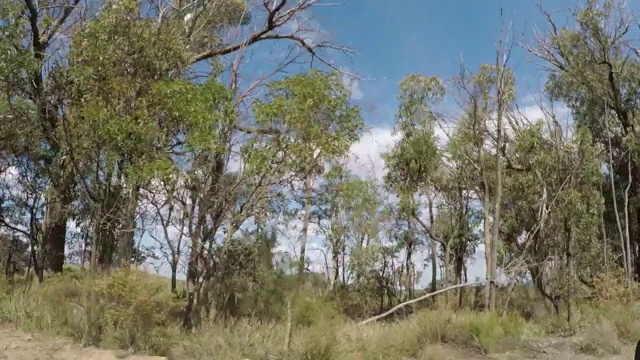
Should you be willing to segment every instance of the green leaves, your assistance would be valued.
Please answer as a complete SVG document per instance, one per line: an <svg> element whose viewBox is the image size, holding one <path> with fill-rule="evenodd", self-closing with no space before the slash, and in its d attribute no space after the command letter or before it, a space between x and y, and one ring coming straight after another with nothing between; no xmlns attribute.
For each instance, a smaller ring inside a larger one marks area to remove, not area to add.
<svg viewBox="0 0 640 360"><path fill-rule="evenodd" d="M69 71L68 89L71 101L69 105L67 134L77 156L92 158L98 150L106 160L128 159L127 170L142 180L141 176L156 176L169 170L171 150L178 147L185 151L203 151L222 152L227 145L220 135L221 129L229 129L235 118L231 93L214 78L199 84L181 78L190 62L190 53L184 43L184 25L174 19L159 23L137 16L137 1L117 1L105 6L105 10L87 26L87 30L74 35L69 60L73 66Z"/></svg>
<svg viewBox="0 0 640 360"><path fill-rule="evenodd" d="M437 115L433 112L432 105L438 104L443 98L446 92L442 80L436 77L427 77L417 74L411 74L402 79L400 83L400 92L398 99L400 104L398 114L397 130L401 131L409 136L414 129L419 128L425 131L429 131L433 132Z"/></svg>
<svg viewBox="0 0 640 360"><path fill-rule="evenodd" d="M400 195L402 200L418 192L425 192L434 184L435 176L441 163L441 156L436 144L435 129L438 118L433 108L442 100L445 90L440 79L433 77L424 77L413 73L400 82L399 109L396 124L396 129L402 136L391 151L383 155L389 171L385 177L385 184Z"/></svg>
<svg viewBox="0 0 640 360"><path fill-rule="evenodd" d="M357 141L364 125L358 108L349 102L349 92L342 83L339 74L313 70L307 73L297 75L269 84L265 99L255 101L253 110L258 126L276 130L275 140L280 148L286 149L292 170L296 172L317 172L324 159L343 156L348 150L351 144Z"/></svg>
<svg viewBox="0 0 640 360"><path fill-rule="evenodd" d="M26 31L27 18L20 15L22 8L22 4L9 0L0 0L0 88L3 89L2 96L12 92L13 89L19 86L28 85L29 75L35 68L37 64L30 52L25 50L21 45L22 40L28 35Z"/></svg>
<svg viewBox="0 0 640 360"><path fill-rule="evenodd" d="M158 119L157 126L172 136L184 135L187 145L194 149L207 149L213 151L223 151L227 144L221 143L219 136L219 129L230 129L236 118L233 106L231 92L223 85L212 78L201 84L197 84L184 80L166 81L153 84L149 97L149 103L152 107L153 118Z"/></svg>

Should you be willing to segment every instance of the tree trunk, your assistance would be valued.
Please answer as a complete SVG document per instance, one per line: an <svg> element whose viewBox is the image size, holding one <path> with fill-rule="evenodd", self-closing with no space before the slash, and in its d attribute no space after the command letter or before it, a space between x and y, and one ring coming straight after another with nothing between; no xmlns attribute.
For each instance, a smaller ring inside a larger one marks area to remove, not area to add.
<svg viewBox="0 0 640 360"><path fill-rule="evenodd" d="M118 246L119 258L119 266L130 266L133 256L134 241L135 237L136 219L138 204L139 190L139 186L134 186L131 190L127 207L125 208L123 232L122 232Z"/></svg>
<svg viewBox="0 0 640 360"><path fill-rule="evenodd" d="M499 150L496 150L495 158L496 160L496 176L493 220L492 227L492 238L490 250L491 254L491 272L490 295L490 310L494 312L496 303L497 258L497 250L499 238L500 223L502 190L502 155ZM502 132L504 111L505 104L504 101L505 94L504 74L505 70L504 65L500 63L500 50L497 51L497 62L499 81L497 85L497 100L496 149L502 149L503 136Z"/></svg>
<svg viewBox="0 0 640 360"><path fill-rule="evenodd" d="M431 276L431 292L435 292L437 289L437 244L435 240L436 239L430 238L431 250L431 265L432 263L431 271L432 269Z"/></svg>
<svg viewBox="0 0 640 360"><path fill-rule="evenodd" d="M492 244L492 233L489 219L491 214L490 207L491 207L489 181L486 166L481 160L480 167L480 172L482 180L481 185L483 196L483 229L484 245L485 263L486 267L485 272L484 297L484 307L485 311L490 311L491 287L491 281L492 258L491 254ZM479 158L483 159L485 155L484 145L482 142L478 144Z"/></svg>
<svg viewBox="0 0 640 360"><path fill-rule="evenodd" d="M459 252L456 254L455 273L455 285L459 285L463 283L462 279L463 271L464 255ZM458 301L458 309L462 308L464 304L464 287L460 287L462 288L457 289Z"/></svg>
<svg viewBox="0 0 640 360"><path fill-rule="evenodd" d="M620 237L622 251L623 263L627 285L631 285L629 282L631 271L628 266L626 250L627 248L625 238L625 233L623 229L619 211L617 204L617 197L615 183L613 153L611 138L611 133L609 130L609 125L608 116L604 116L604 121L607 132L608 146L609 174L614 214L616 219L616 223ZM625 206L624 211L625 216L629 214Z"/></svg>
<svg viewBox="0 0 640 360"><path fill-rule="evenodd" d="M447 288L451 286L453 281L452 270L452 265L450 259L450 245L447 241L447 244L444 248L443 260L444 262L444 275L443 288ZM447 309L451 304L451 292L447 292L445 295Z"/></svg>
<svg viewBox="0 0 640 360"><path fill-rule="evenodd" d="M8 250L6 259L5 260L5 268L4 270L5 274L5 278L8 279L12 278L11 264L13 263L13 256L14 252L13 245L13 239Z"/></svg>
<svg viewBox="0 0 640 360"><path fill-rule="evenodd" d="M575 278L575 271L572 254L573 230L571 225L566 218L565 223L566 243L565 254L569 280L567 283L568 289L565 299L566 304L567 308L567 321L571 329L573 329L574 321L574 310L572 298L573 298L573 285Z"/></svg>
<svg viewBox="0 0 640 360"><path fill-rule="evenodd" d="M468 277L468 269L465 263L463 261L463 267L464 281L465 283L469 282Z"/></svg>
<svg viewBox="0 0 640 360"><path fill-rule="evenodd" d="M411 226L410 218L407 219L409 226L408 242L406 245L406 259L405 263L406 279L406 286L407 294L410 299L413 298L413 293L414 275L413 264L412 260L414 247L413 230Z"/></svg>
<svg viewBox="0 0 640 360"><path fill-rule="evenodd" d="M551 300L552 305L554 310L555 315L558 316L560 315L560 305L559 300L554 298L554 299Z"/></svg>
<svg viewBox="0 0 640 360"><path fill-rule="evenodd" d="M70 204L69 194L66 189L62 189L62 186L58 186L53 182L45 196L47 206L45 211L43 229L43 246L45 253L46 264L40 264L55 273L62 273L65 257L66 234L68 217L67 210Z"/></svg>
<svg viewBox="0 0 640 360"><path fill-rule="evenodd" d="M188 267L186 284L187 290L187 301L185 306L185 310L183 316L182 327L186 330L191 330L193 327L193 313L195 302L195 295L197 272L197 261L190 256Z"/></svg>
<svg viewBox="0 0 640 360"><path fill-rule="evenodd" d="M308 231L310 220L311 205L312 189L312 180L311 175L307 175L305 179L304 188L305 186L305 212L303 220L303 224L301 232L300 250L298 268L298 274L301 278L306 269L306 249L308 238Z"/></svg>
<svg viewBox="0 0 640 360"><path fill-rule="evenodd" d="M342 282L343 284L347 284L347 270L346 266L347 266L346 258L346 254L345 239L341 239L341 265L342 269L341 273L342 277Z"/></svg>
<svg viewBox="0 0 640 360"><path fill-rule="evenodd" d="M336 243L335 245L334 243L334 249L332 257L333 257L332 261L333 263L332 265L333 269L332 286L333 290L335 290L338 282L339 280L340 270L340 266L339 261L340 255L336 249L335 248Z"/></svg>
<svg viewBox="0 0 640 360"><path fill-rule="evenodd" d="M84 231L82 237L82 246L80 263L81 269L85 269L86 265L87 252L88 242L88 237L86 231Z"/></svg>
<svg viewBox="0 0 640 360"><path fill-rule="evenodd" d="M30 265L33 264L33 268L36 275L40 284L44 281L44 270L42 264L38 261L38 257L34 246L32 246L31 249L30 261ZM27 278L29 277L28 271L27 273Z"/></svg>
<svg viewBox="0 0 640 360"><path fill-rule="evenodd" d="M193 316L196 297L196 292L201 269L200 262L202 248L201 243L202 222L198 221L198 222L192 235L191 242L191 246L187 268L187 277L186 281L187 293L187 301L185 305L185 310L183 316L182 326L185 330L189 330L193 329Z"/></svg>
<svg viewBox="0 0 640 360"><path fill-rule="evenodd" d="M632 178L631 174L632 170L631 161L631 156L629 153L628 160L628 169L629 173L628 180L628 184L624 192L624 206L625 228L625 240L623 245L626 247L626 266L628 270L628 285L629 289L633 289L631 283L634 277L634 275L631 251L630 230L629 203L629 193L631 188L632 182Z"/></svg>
<svg viewBox="0 0 640 360"><path fill-rule="evenodd" d="M484 222L483 227L484 238L485 252L484 250L486 267L485 276L486 279L484 287L484 309L487 311L491 310L490 306L491 292L491 287L490 283L491 279L492 259L491 252L492 247L491 230L490 231L489 212L490 203L489 201L488 190L485 190L483 209Z"/></svg>
<svg viewBox="0 0 640 360"><path fill-rule="evenodd" d="M457 308L460 309L463 307L464 303L464 293L463 288L460 288L456 290L455 294L457 295L458 301ZM456 272L455 277L455 284L453 285L460 285L462 284L462 280L461 273Z"/></svg>
<svg viewBox="0 0 640 360"><path fill-rule="evenodd" d="M173 261L171 264L171 291L172 293L176 293L177 291L177 262Z"/></svg>

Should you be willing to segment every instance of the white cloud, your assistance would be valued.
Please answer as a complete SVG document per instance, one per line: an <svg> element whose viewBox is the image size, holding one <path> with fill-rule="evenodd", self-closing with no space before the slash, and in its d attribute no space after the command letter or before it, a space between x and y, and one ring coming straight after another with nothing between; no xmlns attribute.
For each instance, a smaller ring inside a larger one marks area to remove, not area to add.
<svg viewBox="0 0 640 360"><path fill-rule="evenodd" d="M383 154L391 149L402 136L398 133L394 133L393 128L381 126L372 128L368 130L361 136L360 140L351 146L347 167L356 175L362 178L372 178L381 180L385 172L385 163L382 157ZM436 127L437 146L444 147L448 141L449 137L448 131L439 127Z"/></svg>
<svg viewBox="0 0 640 360"><path fill-rule="evenodd" d="M349 90L351 95L351 99L358 101L363 100L364 94L361 88L359 80L355 77L343 72L341 79L343 84L345 88ZM345 69L347 73L349 71Z"/></svg>
<svg viewBox="0 0 640 360"><path fill-rule="evenodd" d="M312 17L308 11L300 11L295 14L296 17L291 19L279 27L278 31L285 34L293 34L303 39L306 44L311 47L314 47L328 39L328 34L323 29L317 20Z"/></svg>
<svg viewBox="0 0 640 360"><path fill-rule="evenodd" d="M390 150L400 137L399 134L393 134L393 129L389 127L376 127L369 130L363 134L359 141L351 146L349 159L347 164L349 169L356 175L362 178L371 178L382 179L385 166L382 154Z"/></svg>
<svg viewBox="0 0 640 360"><path fill-rule="evenodd" d="M525 123L530 123L538 121L549 121L551 120L550 116L553 115L562 128L566 136L571 136L572 132L572 128L573 118L570 110L564 102L549 102L542 93L532 93L521 98L518 102L520 104L519 113L519 119Z"/></svg>
<svg viewBox="0 0 640 360"><path fill-rule="evenodd" d="M520 110L523 116L531 121L543 120L543 119L547 118L547 115L541 106L537 104L532 104L522 107ZM557 119L560 123L566 123L567 121L571 121L571 116L569 108L564 104L555 104L552 110L555 115ZM542 105L548 111L552 111L547 104Z"/></svg>

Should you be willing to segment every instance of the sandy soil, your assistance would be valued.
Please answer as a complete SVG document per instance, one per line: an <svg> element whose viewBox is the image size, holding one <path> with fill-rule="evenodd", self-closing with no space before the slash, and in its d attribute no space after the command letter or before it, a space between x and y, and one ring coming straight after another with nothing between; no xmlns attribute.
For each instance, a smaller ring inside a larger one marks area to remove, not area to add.
<svg viewBox="0 0 640 360"><path fill-rule="evenodd" d="M124 352L110 351L93 348L84 348L69 341L57 338L46 338L36 335L32 335L6 327L0 327L0 359L7 360L70 360L74 359L83 360L115 360L119 359L136 360L167 360L163 357L143 356L134 355Z"/></svg>

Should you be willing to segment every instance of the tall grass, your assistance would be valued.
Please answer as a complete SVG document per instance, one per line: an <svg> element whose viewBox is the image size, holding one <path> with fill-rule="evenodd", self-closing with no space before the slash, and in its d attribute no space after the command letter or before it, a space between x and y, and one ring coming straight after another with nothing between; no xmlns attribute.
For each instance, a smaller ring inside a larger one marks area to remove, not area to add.
<svg viewBox="0 0 640 360"><path fill-rule="evenodd" d="M46 332L73 338L84 344L165 356L174 359L304 359L322 360L335 359L389 359L408 358L437 360L452 356L451 351L457 351L456 358L475 353L492 353L510 350L540 336L556 335L563 318L543 317L526 321L515 310L504 315L469 311L421 310L403 320L375 323L360 327L343 317L335 303L309 293L292 294L289 321L260 322L252 319L232 321L224 324L206 323L191 334L180 333L179 314L183 304L169 292L165 282L134 270L118 270L97 276L76 272L51 277L43 284L20 285L0 284L0 321L11 323L29 331ZM579 327L583 334L582 342L578 344L577 351L613 354L620 350L620 343L640 340L639 310L627 306L596 306L586 304L578 307ZM286 345L289 331L290 343Z"/></svg>

